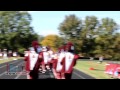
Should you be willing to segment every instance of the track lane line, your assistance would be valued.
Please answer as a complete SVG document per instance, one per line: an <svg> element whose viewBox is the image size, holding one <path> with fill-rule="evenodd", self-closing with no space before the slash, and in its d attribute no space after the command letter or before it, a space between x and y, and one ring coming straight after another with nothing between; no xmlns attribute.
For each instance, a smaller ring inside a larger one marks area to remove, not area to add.
<svg viewBox="0 0 120 90"><path fill-rule="evenodd" d="M7 71L6 71L2 73L1 72L0 77L7 73ZM24 63L22 62L18 64L14 67L11 69L17 68L15 67Z"/></svg>
<svg viewBox="0 0 120 90"><path fill-rule="evenodd" d="M84 77L80 75L75 72L73 72L74 74L83 79L87 79L85 78Z"/></svg>
<svg viewBox="0 0 120 90"><path fill-rule="evenodd" d="M14 79L18 79L19 77L22 76L22 74L25 70L22 71L22 72L20 72L20 74L17 75ZM27 73L25 72L25 73ZM24 63L24 62L23 62ZM27 74L26 75L27 75Z"/></svg>
<svg viewBox="0 0 120 90"><path fill-rule="evenodd" d="M11 63L9 64L17 63L19 61L14 61ZM0 67L1 68L5 67L7 65L4 65Z"/></svg>
<svg viewBox="0 0 120 90"><path fill-rule="evenodd" d="M21 75L22 77L22 72L19 72L21 73L17 75L14 79L18 79Z"/></svg>

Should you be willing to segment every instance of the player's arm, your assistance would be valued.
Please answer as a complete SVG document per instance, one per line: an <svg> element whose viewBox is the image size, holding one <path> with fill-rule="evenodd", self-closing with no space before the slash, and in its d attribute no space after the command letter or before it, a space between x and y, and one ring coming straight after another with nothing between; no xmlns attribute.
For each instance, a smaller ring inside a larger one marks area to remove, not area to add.
<svg viewBox="0 0 120 90"><path fill-rule="evenodd" d="M61 63L62 66L65 62L65 56L60 63Z"/></svg>
<svg viewBox="0 0 120 90"><path fill-rule="evenodd" d="M27 52L24 56L24 61L27 61L29 57L28 58L28 54Z"/></svg>
<svg viewBox="0 0 120 90"><path fill-rule="evenodd" d="M74 58L74 66L75 66L77 61L79 57L79 55L75 55Z"/></svg>

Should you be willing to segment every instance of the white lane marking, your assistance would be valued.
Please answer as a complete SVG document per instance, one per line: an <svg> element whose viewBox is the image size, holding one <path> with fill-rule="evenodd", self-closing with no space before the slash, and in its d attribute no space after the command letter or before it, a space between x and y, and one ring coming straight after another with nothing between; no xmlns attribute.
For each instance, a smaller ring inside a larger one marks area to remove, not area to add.
<svg viewBox="0 0 120 90"><path fill-rule="evenodd" d="M18 79L20 77L25 70L24 69L22 73L21 71L14 79ZM26 74L25 77L27 74L26 72Z"/></svg>
<svg viewBox="0 0 120 90"><path fill-rule="evenodd" d="M18 79L22 74L22 72L19 72L21 73L17 75L14 79Z"/></svg>
<svg viewBox="0 0 120 90"><path fill-rule="evenodd" d="M16 61L9 64L17 63L19 61ZM0 67L1 68L5 67L7 65L4 65Z"/></svg>
<svg viewBox="0 0 120 90"><path fill-rule="evenodd" d="M1 72L0 77L8 72L6 71L2 73ZM22 64L24 62L20 62L22 63L17 64L17 66ZM11 70L15 68L17 67L13 67Z"/></svg>
<svg viewBox="0 0 120 90"><path fill-rule="evenodd" d="M83 79L87 79L85 78L84 77L80 75L75 72L73 72L74 74Z"/></svg>

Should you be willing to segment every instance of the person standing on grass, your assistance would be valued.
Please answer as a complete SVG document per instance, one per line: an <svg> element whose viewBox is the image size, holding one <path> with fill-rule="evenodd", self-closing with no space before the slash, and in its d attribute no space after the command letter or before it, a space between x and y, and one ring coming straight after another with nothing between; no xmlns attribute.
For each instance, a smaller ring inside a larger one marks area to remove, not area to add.
<svg viewBox="0 0 120 90"><path fill-rule="evenodd" d="M101 65L102 63L104 58L102 54L99 58L99 61Z"/></svg>
<svg viewBox="0 0 120 90"><path fill-rule="evenodd" d="M92 57L90 57L90 61L94 60L94 58Z"/></svg>

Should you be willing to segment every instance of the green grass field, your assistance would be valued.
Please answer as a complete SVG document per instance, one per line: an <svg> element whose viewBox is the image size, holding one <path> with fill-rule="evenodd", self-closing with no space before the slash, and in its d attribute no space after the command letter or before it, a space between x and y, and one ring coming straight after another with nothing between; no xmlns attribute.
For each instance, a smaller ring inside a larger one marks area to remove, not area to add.
<svg viewBox="0 0 120 90"><path fill-rule="evenodd" d="M14 59L14 57L10 57L12 58L4 59L0 60L0 64L11 61L15 60ZM21 57L16 58L19 59L21 59Z"/></svg>
<svg viewBox="0 0 120 90"><path fill-rule="evenodd" d="M76 66L74 67L77 69L83 72L96 78L97 79L111 79L110 76L108 76L105 72L104 74L105 70L105 66L106 62L101 63L103 64L97 63L99 61L90 61L86 60L88 61L84 60L85 61L82 60L80 61L78 61ZM90 70L90 67L92 67L96 70Z"/></svg>

